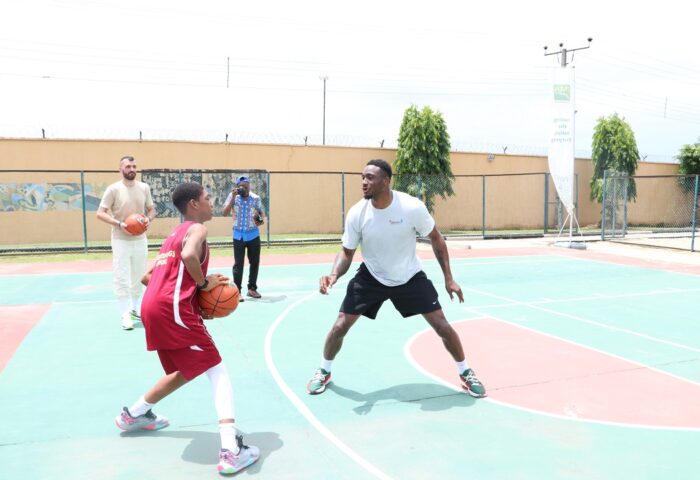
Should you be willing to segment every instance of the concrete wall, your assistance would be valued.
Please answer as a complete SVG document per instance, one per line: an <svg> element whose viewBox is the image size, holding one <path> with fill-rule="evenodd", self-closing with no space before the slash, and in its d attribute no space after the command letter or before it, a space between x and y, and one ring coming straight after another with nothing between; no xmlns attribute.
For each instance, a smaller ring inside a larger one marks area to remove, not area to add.
<svg viewBox="0 0 700 480"><path fill-rule="evenodd" d="M241 144L149 141L41 140L0 139L0 170L85 170L83 181L95 190L87 203L98 201L102 188L119 179L118 162L123 155L135 156L139 169L202 169L267 170L275 173L270 176L270 197L271 233L340 232L343 206L346 210L361 197L359 173L370 158L381 158L393 163L396 153L394 149L282 145ZM487 154L455 152L450 155L454 175L473 175L457 178L454 187L456 196L436 202L435 217L441 229L469 228L480 229L482 224L482 197L486 199L486 220L488 228L542 228L544 206L544 175L486 177L486 192L481 175L539 173L548 172L546 157L507 155L495 155L490 161ZM75 193L82 180L79 173L16 173L0 172L0 184L47 183L65 183L72 186L66 194L66 203L44 211L0 212L0 244L83 242L83 213L69 205L81 204ZM574 166L579 179L579 219L581 226L600 222L600 205L590 201L588 184L592 173L591 160L577 159ZM96 220L94 210L85 214L88 241L109 239L109 227ZM676 174L678 165L641 163L638 175ZM148 232L151 238L163 238L179 220L159 217ZM230 233L231 219L215 218L208 226L212 236L224 236ZM341 195L341 175L333 172L349 172L344 176L345 196ZM88 170L113 170L115 173L93 173ZM554 200L554 188L550 185L549 202ZM329 172L310 175L291 172Z"/></svg>

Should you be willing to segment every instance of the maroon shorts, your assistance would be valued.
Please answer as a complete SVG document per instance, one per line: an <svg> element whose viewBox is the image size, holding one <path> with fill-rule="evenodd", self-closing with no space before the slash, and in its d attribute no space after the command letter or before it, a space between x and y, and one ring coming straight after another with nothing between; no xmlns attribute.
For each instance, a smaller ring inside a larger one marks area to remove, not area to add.
<svg viewBox="0 0 700 480"><path fill-rule="evenodd" d="M157 351L162 366L166 374L170 374L174 372L179 371L187 380L191 380L205 372L209 369L219 364L222 360L218 351L212 341L206 344L179 349L163 350Z"/></svg>

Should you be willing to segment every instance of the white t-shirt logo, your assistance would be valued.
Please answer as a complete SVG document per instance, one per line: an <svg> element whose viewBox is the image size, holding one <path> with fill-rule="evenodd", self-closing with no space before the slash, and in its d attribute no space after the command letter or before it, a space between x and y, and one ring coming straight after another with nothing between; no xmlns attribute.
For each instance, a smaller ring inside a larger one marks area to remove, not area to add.
<svg viewBox="0 0 700 480"><path fill-rule="evenodd" d="M389 223L392 225L402 224L403 222L403 218L402 218L398 220L393 220L389 219Z"/></svg>

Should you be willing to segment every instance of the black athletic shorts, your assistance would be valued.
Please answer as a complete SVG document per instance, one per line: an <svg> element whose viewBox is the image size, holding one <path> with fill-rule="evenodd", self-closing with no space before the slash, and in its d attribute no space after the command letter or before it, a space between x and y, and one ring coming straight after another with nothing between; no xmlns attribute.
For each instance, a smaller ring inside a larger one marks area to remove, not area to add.
<svg viewBox="0 0 700 480"><path fill-rule="evenodd" d="M386 286L375 279L363 263L348 285L346 295L340 308L341 312L348 314L363 315L374 320L384 301L390 300L403 317L408 317L418 314L428 313L441 309L438 299L438 294L432 283L427 277L423 271L419 271L405 284L392 287Z"/></svg>

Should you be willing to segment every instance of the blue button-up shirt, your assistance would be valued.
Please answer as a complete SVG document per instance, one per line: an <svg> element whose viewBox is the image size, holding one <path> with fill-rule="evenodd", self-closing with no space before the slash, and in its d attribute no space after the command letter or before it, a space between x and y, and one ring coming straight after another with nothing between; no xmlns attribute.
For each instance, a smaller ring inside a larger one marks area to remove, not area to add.
<svg viewBox="0 0 700 480"><path fill-rule="evenodd" d="M251 191L246 199L239 195L236 196L233 206L233 216L234 220L233 229L233 239L247 241L253 240L259 236L259 230L253 218L256 213L263 213L261 198ZM230 193L226 200L225 204L228 204L231 200L233 193Z"/></svg>

